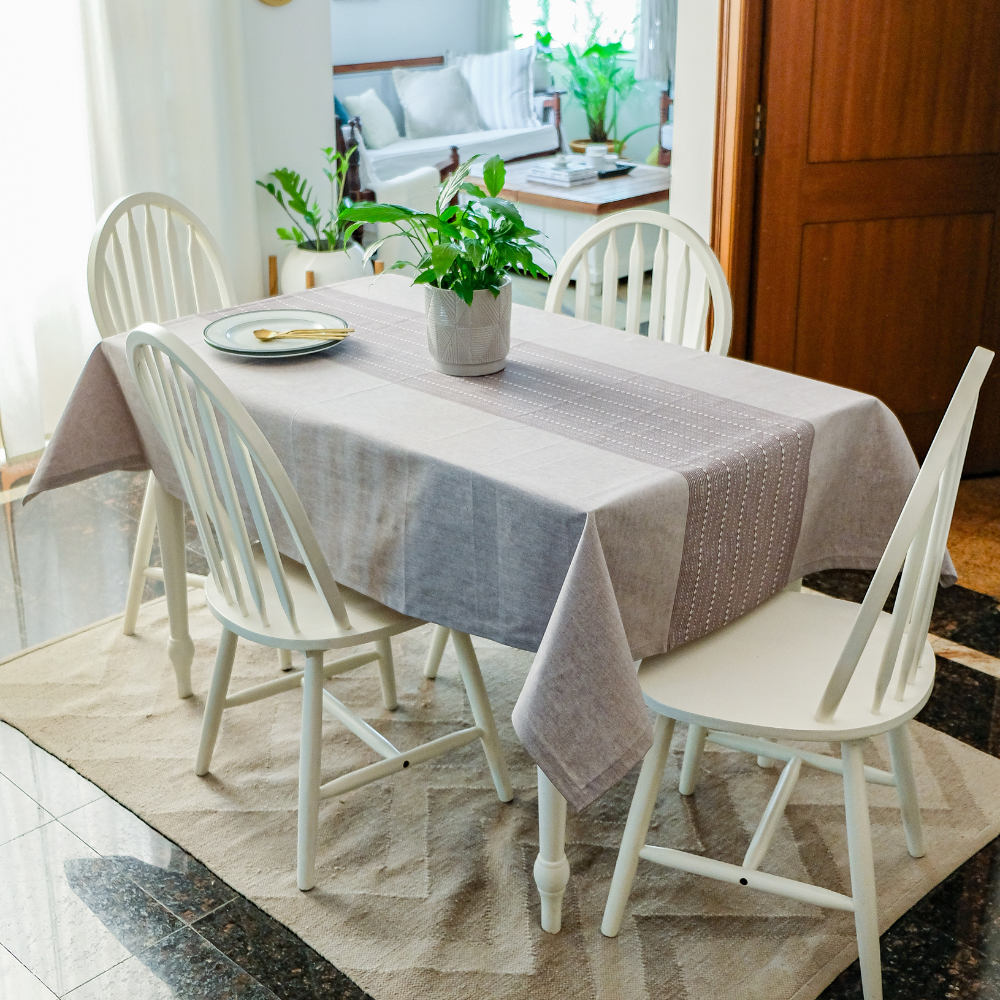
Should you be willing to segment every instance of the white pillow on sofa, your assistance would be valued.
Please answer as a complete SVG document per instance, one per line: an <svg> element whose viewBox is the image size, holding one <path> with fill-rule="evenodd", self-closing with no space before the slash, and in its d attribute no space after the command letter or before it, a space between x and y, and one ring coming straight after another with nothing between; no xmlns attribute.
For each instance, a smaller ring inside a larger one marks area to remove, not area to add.
<svg viewBox="0 0 1000 1000"><path fill-rule="evenodd" d="M468 84L457 66L435 71L412 71L397 69L392 70L393 80L404 113L405 131L407 139L418 139L471 132L481 130L477 108Z"/></svg>
<svg viewBox="0 0 1000 1000"><path fill-rule="evenodd" d="M366 145L373 149L382 148L400 140L394 117L390 111L377 95L373 88L358 96L346 96L341 99L352 117L360 117L362 132Z"/></svg>
<svg viewBox="0 0 1000 1000"><path fill-rule="evenodd" d="M480 118L488 130L534 127L539 124L532 106L534 87L533 78L534 46L483 55L469 55L449 58L449 65L457 67L467 81L478 108Z"/></svg>

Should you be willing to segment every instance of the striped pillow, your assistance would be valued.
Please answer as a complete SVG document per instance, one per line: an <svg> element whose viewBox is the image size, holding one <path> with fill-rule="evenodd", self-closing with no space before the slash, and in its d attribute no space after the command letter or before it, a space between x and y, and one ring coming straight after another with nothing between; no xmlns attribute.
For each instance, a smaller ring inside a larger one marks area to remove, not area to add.
<svg viewBox="0 0 1000 1000"><path fill-rule="evenodd" d="M468 83L479 110L480 117L487 130L536 127L539 123L532 108L533 84L532 66L535 52L534 46L483 55L470 55L450 58L450 65L457 66Z"/></svg>

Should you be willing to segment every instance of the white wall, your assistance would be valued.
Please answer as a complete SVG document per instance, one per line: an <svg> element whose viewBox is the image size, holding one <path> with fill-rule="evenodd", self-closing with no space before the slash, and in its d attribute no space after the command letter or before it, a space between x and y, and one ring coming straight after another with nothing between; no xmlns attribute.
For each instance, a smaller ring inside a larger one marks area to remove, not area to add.
<svg viewBox="0 0 1000 1000"><path fill-rule="evenodd" d="M337 64L404 59L443 55L448 51L461 54L475 52L478 46L479 0L330 0L332 15L332 38L333 62Z"/></svg>
<svg viewBox="0 0 1000 1000"><path fill-rule="evenodd" d="M671 214L689 224L708 241L711 234L719 20L720 16L719 0L678 0L678 11L674 119L671 188Z"/></svg>
<svg viewBox="0 0 1000 1000"><path fill-rule="evenodd" d="M309 178L324 211L327 207L329 186L322 172L325 161L321 149L335 144L332 70L330 0L298 0L283 7L271 7L253 0L241 0L244 31L246 88L252 156L256 179L265 180L270 170L286 166ZM278 225L288 225L288 219L267 192L256 188L263 254L260 264L261 295L266 294L267 254L279 254L279 261L293 244L280 242L274 231ZM337 3L337 7L375 7L370 3Z"/></svg>

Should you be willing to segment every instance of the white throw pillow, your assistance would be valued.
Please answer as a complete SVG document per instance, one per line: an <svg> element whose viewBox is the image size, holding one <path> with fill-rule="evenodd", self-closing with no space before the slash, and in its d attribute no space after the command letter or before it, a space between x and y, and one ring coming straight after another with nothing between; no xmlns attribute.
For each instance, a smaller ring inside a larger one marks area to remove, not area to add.
<svg viewBox="0 0 1000 1000"><path fill-rule="evenodd" d="M535 127L539 124L532 106L533 84L533 65L535 49L531 47L508 50L486 55L474 55L451 57L450 64L458 68L467 82L478 107L479 115L487 130Z"/></svg>
<svg viewBox="0 0 1000 1000"><path fill-rule="evenodd" d="M383 148L400 140L394 117L391 112L381 100L372 88L358 96L346 96L341 99L352 117L360 117L362 132L366 145L373 150Z"/></svg>
<svg viewBox="0 0 1000 1000"><path fill-rule="evenodd" d="M393 79L404 114L406 138L415 139L480 131L479 115L468 84L458 68L452 67L434 71L412 71L393 69Z"/></svg>

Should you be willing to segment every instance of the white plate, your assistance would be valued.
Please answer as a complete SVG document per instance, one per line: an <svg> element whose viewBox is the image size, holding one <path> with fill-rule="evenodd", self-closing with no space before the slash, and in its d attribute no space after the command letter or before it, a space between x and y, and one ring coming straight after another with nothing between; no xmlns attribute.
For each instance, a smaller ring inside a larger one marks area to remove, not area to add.
<svg viewBox="0 0 1000 1000"><path fill-rule="evenodd" d="M253 333L255 329L265 328L282 332L294 329L322 329L349 325L343 318L323 312L291 309L273 309L235 314L213 322L205 328L204 337L207 344L223 352L248 356L268 356L293 357L325 350L342 342L320 334L316 340L291 339L265 342L257 340Z"/></svg>

